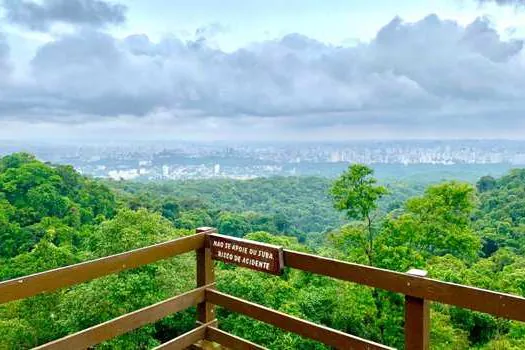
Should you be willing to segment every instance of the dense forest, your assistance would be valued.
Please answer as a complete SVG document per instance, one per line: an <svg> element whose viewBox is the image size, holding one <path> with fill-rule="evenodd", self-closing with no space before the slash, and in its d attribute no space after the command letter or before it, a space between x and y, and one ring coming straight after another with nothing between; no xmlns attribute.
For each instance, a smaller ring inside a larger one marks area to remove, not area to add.
<svg viewBox="0 0 525 350"><path fill-rule="evenodd" d="M164 217L171 218L177 227L192 229L199 226L215 226L224 234L241 237L250 232L264 231L296 237L300 243L316 246L324 233L335 229L343 225L345 221L344 215L334 209L329 192L333 179L317 177L270 177L243 181L226 179L149 182L144 183L124 181L106 181L107 186L115 190L119 198L124 199L131 210L143 207L162 213ZM419 182L402 183L392 182L385 184L391 194L380 199L378 205L383 214L401 206L405 200L424 191L424 185Z"/></svg>
<svg viewBox="0 0 525 350"><path fill-rule="evenodd" d="M484 176L474 184L444 180L433 184L377 182L371 169L363 165L353 165L335 180L312 177L280 177L245 181L215 180L151 183L118 182L95 180L81 176L72 167L43 163L28 154L18 153L0 159L0 281L136 248L190 234L199 226L216 226L221 233L281 245L293 249L404 272L411 268L427 269L431 277L525 296L525 170L516 169L499 178ZM195 286L195 258L191 253L54 292L0 305L0 349L26 349L69 334L188 290ZM343 331L399 348L403 348L403 296L290 269L278 277L217 263L217 281L219 290ZM432 303L431 348L436 349L525 349L525 325L479 313ZM219 308L219 325L223 329L273 349L326 349L323 345L282 331L240 315ZM102 344L97 348L118 349L150 348L194 327L195 310L190 309Z"/></svg>

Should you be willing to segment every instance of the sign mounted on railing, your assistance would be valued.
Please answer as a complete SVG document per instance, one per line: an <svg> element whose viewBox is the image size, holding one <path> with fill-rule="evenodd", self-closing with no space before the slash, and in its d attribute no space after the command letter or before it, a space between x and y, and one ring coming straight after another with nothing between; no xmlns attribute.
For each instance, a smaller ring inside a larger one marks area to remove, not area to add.
<svg viewBox="0 0 525 350"><path fill-rule="evenodd" d="M221 261L252 269L277 275L281 274L284 267L283 252L282 247L232 237L218 234L210 234L208 243L211 251L212 259Z"/></svg>

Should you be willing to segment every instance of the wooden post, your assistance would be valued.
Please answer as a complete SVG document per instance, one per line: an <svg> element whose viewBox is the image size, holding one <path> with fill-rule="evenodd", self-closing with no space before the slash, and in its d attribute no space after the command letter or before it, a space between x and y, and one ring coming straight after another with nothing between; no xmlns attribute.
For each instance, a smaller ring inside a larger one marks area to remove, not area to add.
<svg viewBox="0 0 525 350"><path fill-rule="evenodd" d="M430 317L429 304L427 300L406 295L405 298L405 350L429 350ZM410 269L407 273L416 276L423 277L427 277L427 271L414 269Z"/></svg>
<svg viewBox="0 0 525 350"><path fill-rule="evenodd" d="M199 287L207 285L215 282L214 265L211 255L211 251L207 246L197 249L196 253L197 273L197 286ZM197 305L197 320L201 323L207 323L213 321L215 318L215 306L205 301ZM201 233L215 229L206 227L201 227L196 230L197 233Z"/></svg>

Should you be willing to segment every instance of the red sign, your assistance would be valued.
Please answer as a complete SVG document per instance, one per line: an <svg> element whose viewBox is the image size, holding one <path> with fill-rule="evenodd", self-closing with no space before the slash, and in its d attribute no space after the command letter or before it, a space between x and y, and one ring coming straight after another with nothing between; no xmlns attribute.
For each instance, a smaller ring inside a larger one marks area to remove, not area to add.
<svg viewBox="0 0 525 350"><path fill-rule="evenodd" d="M281 274L284 267L283 251L281 247L232 237L218 234L209 234L209 246L212 255L212 259L221 261L252 269L277 275Z"/></svg>

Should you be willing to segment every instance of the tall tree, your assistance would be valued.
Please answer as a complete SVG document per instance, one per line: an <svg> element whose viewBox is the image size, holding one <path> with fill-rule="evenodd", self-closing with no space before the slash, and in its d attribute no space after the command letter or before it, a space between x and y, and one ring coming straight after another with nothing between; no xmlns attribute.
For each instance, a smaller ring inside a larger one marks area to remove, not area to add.
<svg viewBox="0 0 525 350"><path fill-rule="evenodd" d="M348 219L352 220L356 220L364 222L366 229L366 237L364 241L364 248L369 264L373 265L374 261L373 256L375 233L374 221L377 208L377 201L387 193L387 189L383 186L378 185L376 180L373 176L373 170L365 165L359 164L353 164L333 183L330 192L336 209L345 213Z"/></svg>

